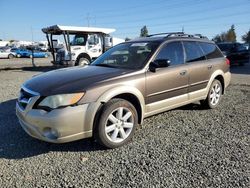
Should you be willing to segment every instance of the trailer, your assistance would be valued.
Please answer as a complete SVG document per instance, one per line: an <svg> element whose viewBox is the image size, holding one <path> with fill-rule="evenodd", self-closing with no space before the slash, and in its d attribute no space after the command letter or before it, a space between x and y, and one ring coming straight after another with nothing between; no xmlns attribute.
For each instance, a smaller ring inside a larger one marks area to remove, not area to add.
<svg viewBox="0 0 250 188"><path fill-rule="evenodd" d="M48 27L41 29L46 35L47 40L49 48L52 54L53 59L52 63L58 65L77 66L81 66L89 64L103 53L114 45L113 39L109 34L115 31L115 29L107 28L86 27L68 26L55 25ZM62 35L64 39L64 46L60 49L56 49L54 45L54 40L55 42L54 36ZM70 41L70 37L73 37L73 40ZM118 42L125 42L122 39Z"/></svg>

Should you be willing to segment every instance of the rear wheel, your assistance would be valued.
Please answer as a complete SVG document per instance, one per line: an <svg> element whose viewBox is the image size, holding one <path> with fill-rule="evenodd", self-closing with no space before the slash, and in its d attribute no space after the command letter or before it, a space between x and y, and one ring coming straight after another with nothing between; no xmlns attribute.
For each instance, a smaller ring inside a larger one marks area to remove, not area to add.
<svg viewBox="0 0 250 188"><path fill-rule="evenodd" d="M14 58L14 55L13 54L9 54L8 57L10 59Z"/></svg>
<svg viewBox="0 0 250 188"><path fill-rule="evenodd" d="M211 109L216 107L218 106L221 99L222 94L222 90L223 90L221 82L218 80L214 80L209 90L208 95L206 99L206 100L201 102L203 106L207 108L211 108Z"/></svg>
<svg viewBox="0 0 250 188"><path fill-rule="evenodd" d="M134 106L129 102L125 100L121 99L112 99L112 100L106 103L103 108L100 117L97 121L96 134L95 136L98 142L102 145L108 148L114 148L119 147L129 142L131 139L133 135L138 121L137 112Z"/></svg>

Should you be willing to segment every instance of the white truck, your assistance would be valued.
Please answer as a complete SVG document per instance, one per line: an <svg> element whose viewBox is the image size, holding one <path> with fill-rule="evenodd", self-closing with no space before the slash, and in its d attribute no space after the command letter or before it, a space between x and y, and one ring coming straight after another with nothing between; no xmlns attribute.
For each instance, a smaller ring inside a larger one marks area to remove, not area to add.
<svg viewBox="0 0 250 188"><path fill-rule="evenodd" d="M108 49L115 45L124 41L123 39L113 38L109 34L115 31L115 29L103 28L87 27L65 26L58 25L54 25L49 27L43 28L42 30L46 35L48 42L49 48L52 54L53 59L52 63L59 65L78 66L78 65L82 66L88 64L90 64L92 60L96 59L98 57ZM64 41L64 47L58 50L53 44L54 38L52 38L56 35L63 35ZM73 40L70 41L70 36L71 38L73 34Z"/></svg>

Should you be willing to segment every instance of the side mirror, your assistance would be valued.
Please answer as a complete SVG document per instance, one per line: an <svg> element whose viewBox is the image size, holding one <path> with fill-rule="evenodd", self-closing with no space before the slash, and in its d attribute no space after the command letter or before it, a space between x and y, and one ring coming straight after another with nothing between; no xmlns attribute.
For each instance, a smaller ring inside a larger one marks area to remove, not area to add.
<svg viewBox="0 0 250 188"><path fill-rule="evenodd" d="M149 69L151 72L155 72L157 68L162 68L170 66L171 61L168 59L159 59L155 60L156 61L150 63L149 68Z"/></svg>

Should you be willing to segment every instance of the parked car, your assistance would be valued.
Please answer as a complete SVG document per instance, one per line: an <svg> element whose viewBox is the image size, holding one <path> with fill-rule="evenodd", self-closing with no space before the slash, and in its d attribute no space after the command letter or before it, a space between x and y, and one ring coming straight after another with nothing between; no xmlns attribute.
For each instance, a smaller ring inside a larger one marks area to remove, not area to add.
<svg viewBox="0 0 250 188"><path fill-rule="evenodd" d="M249 43L245 43L244 45L243 43L244 48L247 48L245 49L250 50L249 45Z"/></svg>
<svg viewBox="0 0 250 188"><path fill-rule="evenodd" d="M46 58L50 55L48 53L35 50L34 49L33 54L31 50L25 49L14 49L16 50L12 50L17 54L16 56L20 58L21 57L27 57L32 58L32 56L35 58Z"/></svg>
<svg viewBox="0 0 250 188"><path fill-rule="evenodd" d="M221 43L217 43L218 46L226 57L229 59L232 65L237 64L241 65L242 66L247 62L249 61L249 57L250 53L249 51L243 44L230 42L225 42Z"/></svg>
<svg viewBox="0 0 250 188"><path fill-rule="evenodd" d="M10 52L11 50L12 49L8 46L3 46L5 47L0 47L0 50L7 52Z"/></svg>
<svg viewBox="0 0 250 188"><path fill-rule="evenodd" d="M1 49L0 50L0 58L7 58L11 59L15 57L17 55L13 52L11 52L7 50L6 51Z"/></svg>
<svg viewBox="0 0 250 188"><path fill-rule="evenodd" d="M99 143L109 148L119 147L130 141L138 124L142 124L144 118L178 107L194 102L200 101L202 105L208 108L215 108L220 104L221 98L230 82L231 75L229 71L230 64L218 48L215 43L200 35L190 35L182 33L168 33L163 36L153 36L132 40L115 46L96 59L91 65L57 70L38 75L27 81L22 86L16 106L16 113L22 127L31 136L44 141L56 143L68 142L93 136Z"/></svg>

